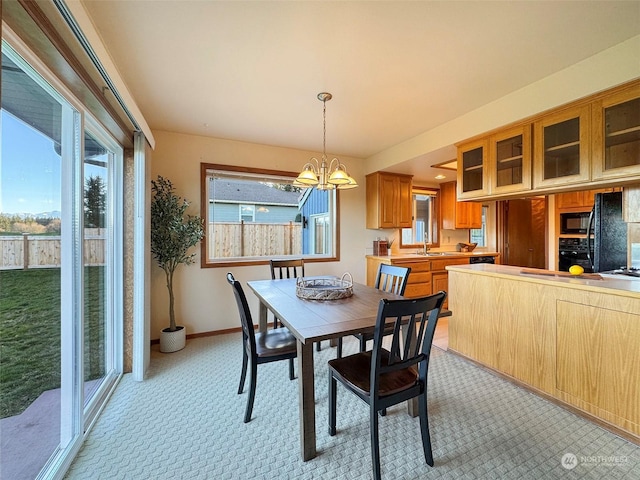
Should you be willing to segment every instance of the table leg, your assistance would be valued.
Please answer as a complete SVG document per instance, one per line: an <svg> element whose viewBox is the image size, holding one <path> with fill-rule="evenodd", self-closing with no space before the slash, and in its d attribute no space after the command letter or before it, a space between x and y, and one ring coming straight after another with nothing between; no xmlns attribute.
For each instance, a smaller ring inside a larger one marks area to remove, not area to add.
<svg viewBox="0 0 640 480"><path fill-rule="evenodd" d="M313 342L303 344L299 340L297 344L298 364L299 400L300 433L301 451L303 461L312 460L316 455L315 405L314 382L314 365Z"/></svg>
<svg viewBox="0 0 640 480"><path fill-rule="evenodd" d="M267 330L267 313L268 311L266 305L261 302L259 302L259 331L262 332L266 332Z"/></svg>

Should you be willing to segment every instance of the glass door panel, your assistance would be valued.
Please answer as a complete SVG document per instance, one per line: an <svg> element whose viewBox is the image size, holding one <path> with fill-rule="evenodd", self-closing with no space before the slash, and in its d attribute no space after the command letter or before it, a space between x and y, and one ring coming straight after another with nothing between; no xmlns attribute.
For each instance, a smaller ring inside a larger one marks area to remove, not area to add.
<svg viewBox="0 0 640 480"><path fill-rule="evenodd" d="M531 190L531 125L527 124L508 129L495 134L490 138L489 169L489 180L491 194Z"/></svg>
<svg viewBox="0 0 640 480"><path fill-rule="evenodd" d="M105 377L109 361L107 357L109 340L108 328L107 299L109 281L106 277L108 272L106 249L110 234L106 219L106 208L109 203L107 196L108 188L108 170L110 153L89 133L85 131L84 142L84 314L84 403L87 405Z"/></svg>
<svg viewBox="0 0 640 480"><path fill-rule="evenodd" d="M626 178L640 174L640 83L636 82L632 85L624 88L595 102L593 106L593 179L616 178Z"/></svg>
<svg viewBox="0 0 640 480"><path fill-rule="evenodd" d="M471 198L480 197L488 193L487 170L486 172L489 140L485 138L462 145L458 148L457 198Z"/></svg>
<svg viewBox="0 0 640 480"><path fill-rule="evenodd" d="M562 111L539 120L534 125L534 188L563 185L574 183L581 183L590 180L590 144L589 140L590 124L590 105L579 107Z"/></svg>
<svg viewBox="0 0 640 480"><path fill-rule="evenodd" d="M62 181L61 177L63 125L63 105L26 71L15 56L6 54L3 44L2 67L1 150L0 171L0 241L3 253L0 271L0 351L2 359L0 386L2 460L0 464L0 478L35 478L61 445L61 375L61 336L63 321L61 314L61 218L66 207L61 202Z"/></svg>

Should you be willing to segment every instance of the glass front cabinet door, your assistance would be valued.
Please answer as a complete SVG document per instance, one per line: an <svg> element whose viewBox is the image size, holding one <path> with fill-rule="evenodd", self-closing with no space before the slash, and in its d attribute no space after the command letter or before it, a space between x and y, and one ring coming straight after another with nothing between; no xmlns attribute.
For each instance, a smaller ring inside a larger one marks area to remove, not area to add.
<svg viewBox="0 0 640 480"><path fill-rule="evenodd" d="M555 114L549 115L534 123L534 188L542 188L575 183L587 182L590 178L589 164L590 144L590 106L586 105L561 111Z"/></svg>
<svg viewBox="0 0 640 480"><path fill-rule="evenodd" d="M640 174L640 84L636 84L593 103L592 109L593 141L592 176L594 180L614 178L622 178Z"/></svg>
<svg viewBox="0 0 640 480"><path fill-rule="evenodd" d="M499 132L491 137L489 145L489 160L488 173L489 189L491 194L504 194L512 192L531 190L531 125L527 124Z"/></svg>
<svg viewBox="0 0 640 480"><path fill-rule="evenodd" d="M458 171L457 194L457 198L474 198L481 197L488 194L488 184L486 172L488 149L488 139L482 139L466 143L458 146Z"/></svg>

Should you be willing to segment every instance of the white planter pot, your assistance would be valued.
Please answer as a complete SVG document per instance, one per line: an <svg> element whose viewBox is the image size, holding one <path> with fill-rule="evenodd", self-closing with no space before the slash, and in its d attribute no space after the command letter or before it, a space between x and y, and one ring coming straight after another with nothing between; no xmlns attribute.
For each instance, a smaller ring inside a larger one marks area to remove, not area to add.
<svg viewBox="0 0 640 480"><path fill-rule="evenodd" d="M169 331L167 327L161 331L160 342L160 351L164 353L169 353L178 351L184 348L186 344L186 328L183 326L178 326L176 331Z"/></svg>

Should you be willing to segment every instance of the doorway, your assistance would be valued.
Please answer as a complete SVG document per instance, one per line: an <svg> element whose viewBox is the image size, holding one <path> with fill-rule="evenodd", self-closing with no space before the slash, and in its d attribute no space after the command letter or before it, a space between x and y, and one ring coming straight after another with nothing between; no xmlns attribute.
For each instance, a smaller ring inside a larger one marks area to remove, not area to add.
<svg viewBox="0 0 640 480"><path fill-rule="evenodd" d="M546 197L536 197L534 198L508 200L498 202L498 247L501 254L501 264L508 265L545 269L547 264L546 244L547 206Z"/></svg>

